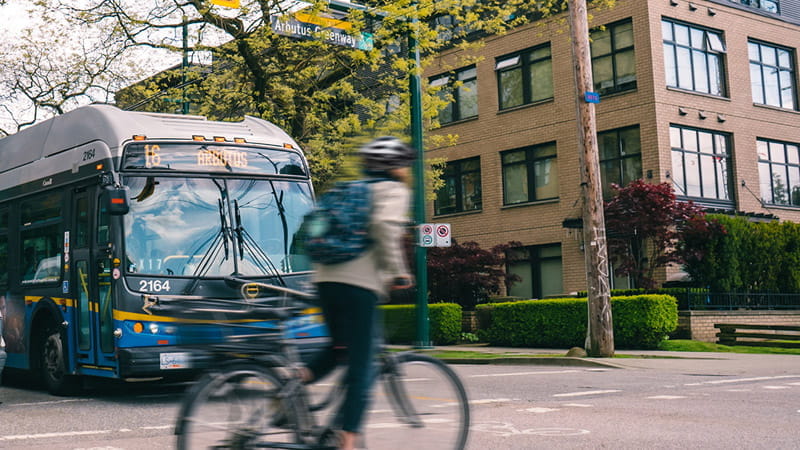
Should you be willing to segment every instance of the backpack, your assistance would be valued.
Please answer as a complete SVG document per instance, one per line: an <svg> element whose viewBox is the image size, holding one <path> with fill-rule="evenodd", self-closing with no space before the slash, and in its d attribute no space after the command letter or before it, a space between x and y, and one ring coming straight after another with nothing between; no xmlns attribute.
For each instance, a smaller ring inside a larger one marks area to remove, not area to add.
<svg viewBox="0 0 800 450"><path fill-rule="evenodd" d="M371 179L338 183L321 197L314 209L305 216L301 228L305 250L313 262L323 264L338 264L354 259L364 253L371 243L368 230L372 208L370 184L381 179Z"/></svg>

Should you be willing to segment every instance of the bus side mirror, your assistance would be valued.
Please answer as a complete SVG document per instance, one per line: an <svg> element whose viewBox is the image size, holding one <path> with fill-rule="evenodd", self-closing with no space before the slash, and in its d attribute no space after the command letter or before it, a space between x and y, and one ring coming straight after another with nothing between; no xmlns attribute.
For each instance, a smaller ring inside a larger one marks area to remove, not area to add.
<svg viewBox="0 0 800 450"><path fill-rule="evenodd" d="M102 205L109 214L114 215L126 215L129 211L129 193L127 187L115 187L109 186L104 188L104 191L101 197Z"/></svg>

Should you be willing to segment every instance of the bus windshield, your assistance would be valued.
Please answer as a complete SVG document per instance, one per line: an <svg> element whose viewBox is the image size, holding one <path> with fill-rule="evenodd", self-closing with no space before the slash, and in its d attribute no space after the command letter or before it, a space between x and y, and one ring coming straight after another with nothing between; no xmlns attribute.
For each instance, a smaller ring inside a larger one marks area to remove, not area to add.
<svg viewBox="0 0 800 450"><path fill-rule="evenodd" d="M293 238L313 203L308 182L222 178L192 178L145 176L128 176L125 181L131 192L130 211L125 217L125 239L126 269L128 273L194 277L217 277L235 274L241 276L269 276L309 270L310 264L307 257L299 253Z"/></svg>

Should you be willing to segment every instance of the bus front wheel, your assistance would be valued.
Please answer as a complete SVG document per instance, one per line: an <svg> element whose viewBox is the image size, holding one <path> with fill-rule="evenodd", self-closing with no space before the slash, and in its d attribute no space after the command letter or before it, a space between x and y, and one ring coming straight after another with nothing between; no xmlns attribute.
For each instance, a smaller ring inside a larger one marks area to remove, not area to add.
<svg viewBox="0 0 800 450"><path fill-rule="evenodd" d="M68 395L76 393L79 388L79 381L78 377L68 374L66 368L66 362L63 342L61 332L53 328L48 328L43 335L43 341L41 347L41 356L40 363L42 380L50 393L54 395Z"/></svg>

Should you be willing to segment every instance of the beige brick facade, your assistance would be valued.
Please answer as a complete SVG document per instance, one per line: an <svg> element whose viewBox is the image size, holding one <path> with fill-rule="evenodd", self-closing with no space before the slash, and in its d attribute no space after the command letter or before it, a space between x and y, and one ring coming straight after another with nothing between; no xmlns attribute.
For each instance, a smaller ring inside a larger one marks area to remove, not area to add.
<svg viewBox="0 0 800 450"><path fill-rule="evenodd" d="M452 225L454 238L460 241L476 241L486 248L513 240L529 245L560 244L562 249L563 293L586 289L584 256L580 248L580 231L562 228L564 219L581 217L581 199L576 117L575 89L568 26L563 16L521 28L499 37L487 38L485 45L478 51L483 58L477 63L478 118L446 125L432 133L457 134L457 146L427 149L428 157L446 157L450 162L480 155L482 196L482 210L436 217L430 204L427 213L430 222L446 222ZM800 26L722 2L701 1L665 0L619 0L613 10L591 11L590 27L631 19L633 25L637 89L603 97L596 109L599 132L637 125L640 130L642 153L642 175L646 181L655 183L669 181L672 168L669 127L673 124L729 133L733 168L731 186L734 201L729 210L775 215L783 220L800 221L800 207L763 207L760 201L756 137L800 144L800 111L794 110L754 105L751 93L748 51L748 39L754 39L792 49L794 61L794 86L798 85L797 48L800 43ZM668 88L666 82L662 33L662 17L723 32L727 53L724 57L726 96L721 97ZM499 110L494 58L549 42L552 50L554 93L553 100L503 111ZM559 196L557 200L504 206L500 152L548 142L557 142ZM442 61L428 68L426 75L432 76L454 68L455 54L445 54Z"/></svg>

